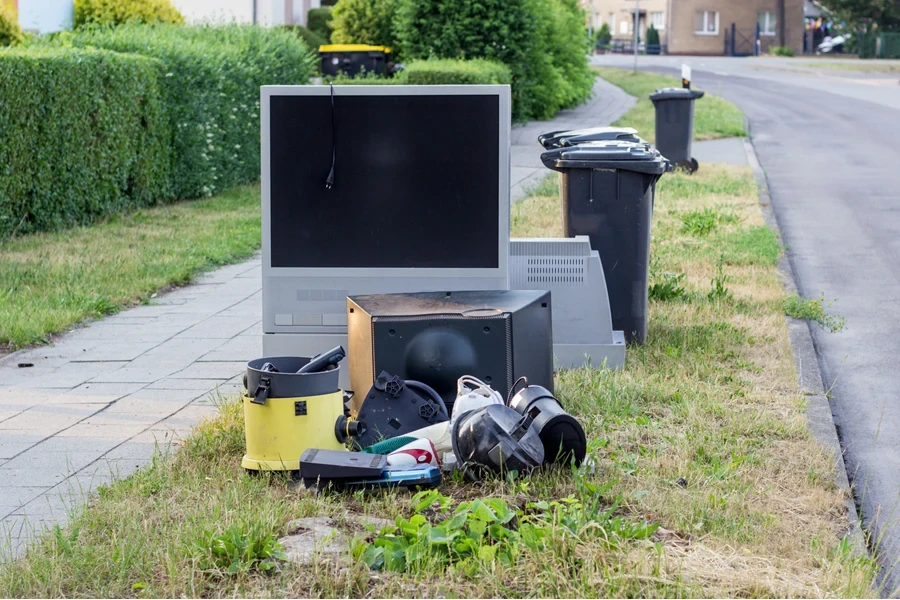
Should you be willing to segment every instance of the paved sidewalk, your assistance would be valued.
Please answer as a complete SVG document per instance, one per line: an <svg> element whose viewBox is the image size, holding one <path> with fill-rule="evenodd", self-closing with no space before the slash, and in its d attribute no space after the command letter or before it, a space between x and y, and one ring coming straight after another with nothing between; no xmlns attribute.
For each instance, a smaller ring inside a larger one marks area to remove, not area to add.
<svg viewBox="0 0 900 600"><path fill-rule="evenodd" d="M636 104L637 100L619 88L598 77L594 86L594 95L588 102L573 109L561 111L554 119L547 121L533 121L523 125L514 126L511 133L511 201L515 202L523 198L529 188L539 182L550 171L541 163L540 156L544 150L537 141L538 135L552 131L610 125Z"/></svg>
<svg viewBox="0 0 900 600"><path fill-rule="evenodd" d="M19 555L27 542L45 528L66 521L72 508L79 506L96 487L149 464L155 448L167 449L205 416L214 414L216 396L227 397L239 390L246 361L261 355L261 269L258 257L244 263L222 268L200 278L197 283L157 297L151 305L129 309L64 335L54 345L17 352L0 359L0 558ZM636 102L618 88L598 79L590 103L560 113L555 119L512 128L512 201L522 198L527 187L549 172L541 163L537 136L547 131L604 125L616 120Z"/></svg>
<svg viewBox="0 0 900 600"><path fill-rule="evenodd" d="M24 544L44 527L66 522L70 509L83 502L90 491L116 477L123 477L149 462L155 448L166 449L202 418L215 412L216 395L227 396L242 387L241 376L247 360L261 354L261 278L259 257L247 262L222 268L199 278L198 283L160 296L152 304L127 310L66 334L54 345L14 353L0 360L0 556L20 553Z"/></svg>

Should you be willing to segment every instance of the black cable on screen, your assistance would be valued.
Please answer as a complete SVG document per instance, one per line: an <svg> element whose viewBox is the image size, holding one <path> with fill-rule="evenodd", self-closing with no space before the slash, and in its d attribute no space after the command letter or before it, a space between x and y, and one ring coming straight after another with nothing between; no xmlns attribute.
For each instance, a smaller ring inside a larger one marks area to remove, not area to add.
<svg viewBox="0 0 900 600"><path fill-rule="evenodd" d="M330 171L326 179L325 184L326 189L330 189L334 186L335 174L336 150L336 136L335 115L334 92L333 83L330 83L331 110L332 130L332 162Z"/></svg>

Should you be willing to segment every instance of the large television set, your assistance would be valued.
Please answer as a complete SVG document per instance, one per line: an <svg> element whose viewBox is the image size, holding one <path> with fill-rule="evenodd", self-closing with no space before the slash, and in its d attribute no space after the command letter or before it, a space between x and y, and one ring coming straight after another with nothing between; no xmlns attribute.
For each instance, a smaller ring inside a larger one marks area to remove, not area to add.
<svg viewBox="0 0 900 600"><path fill-rule="evenodd" d="M390 85L316 86L265 86L261 88L261 138L263 351L266 356L310 356L347 342L346 298L351 295L409 292L440 292L508 289L509 218L510 86L494 85L424 86Z"/></svg>

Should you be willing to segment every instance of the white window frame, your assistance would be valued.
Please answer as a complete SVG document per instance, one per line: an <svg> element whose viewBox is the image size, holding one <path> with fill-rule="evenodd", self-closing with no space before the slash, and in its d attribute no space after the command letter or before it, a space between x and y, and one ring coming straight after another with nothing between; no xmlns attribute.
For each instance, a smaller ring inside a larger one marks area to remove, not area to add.
<svg viewBox="0 0 900 600"><path fill-rule="evenodd" d="M666 20L664 11L654 11L650 13L650 22L656 30L664 30L666 26Z"/></svg>
<svg viewBox="0 0 900 600"><path fill-rule="evenodd" d="M719 11L701 10L696 13L703 13L703 17L704 31L697 31L695 30L694 34L700 36L715 36L719 35L719 23L720 15ZM705 29L706 25L708 22L708 17L710 13L715 14L715 27L714 31L709 31Z"/></svg>
<svg viewBox="0 0 900 600"><path fill-rule="evenodd" d="M631 21L623 18L619 22L619 35L625 35L631 33Z"/></svg>
<svg viewBox="0 0 900 600"><path fill-rule="evenodd" d="M616 16L614 12L609 12L609 23L610 35L612 36L616 35Z"/></svg>
<svg viewBox="0 0 900 600"><path fill-rule="evenodd" d="M757 23L759 23L760 16L765 15L765 27L760 27L759 34L762 37L773 37L776 35L777 21L777 14L773 11L764 11L758 11L758 16ZM771 31L768 31L769 27L771 27Z"/></svg>

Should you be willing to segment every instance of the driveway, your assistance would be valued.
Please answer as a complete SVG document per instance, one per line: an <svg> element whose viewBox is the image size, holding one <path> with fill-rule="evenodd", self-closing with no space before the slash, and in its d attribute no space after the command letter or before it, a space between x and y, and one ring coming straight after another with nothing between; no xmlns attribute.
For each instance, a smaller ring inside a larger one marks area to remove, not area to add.
<svg viewBox="0 0 900 600"><path fill-rule="evenodd" d="M803 295L835 301L830 309L846 318L845 330L833 334L812 326L826 387L831 389L831 406L844 449L849 474L866 527L877 544L882 565L891 569L900 557L899 501L900 497L900 80L900 75L868 74L804 67L796 60L664 57L640 58L642 68L671 72L685 62L692 65L695 85L737 103L749 118L752 141L769 182L773 205ZM611 66L632 66L632 57L596 56L595 63ZM900 577L889 572L884 579L885 595L897 596Z"/></svg>

